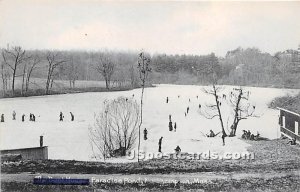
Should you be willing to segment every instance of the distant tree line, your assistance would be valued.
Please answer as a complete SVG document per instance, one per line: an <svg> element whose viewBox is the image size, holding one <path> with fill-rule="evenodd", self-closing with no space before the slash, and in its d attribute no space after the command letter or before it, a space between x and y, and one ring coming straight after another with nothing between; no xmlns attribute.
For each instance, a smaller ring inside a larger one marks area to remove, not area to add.
<svg viewBox="0 0 300 192"><path fill-rule="evenodd" d="M31 77L45 79L43 85L38 85L44 90L44 94L50 94L55 81L62 80L69 81L69 89L76 89L76 80L87 80L104 81L107 89L113 86L121 86L140 87L138 71L136 65L138 61L138 52L98 51L67 51L45 50L24 50L21 46L8 47L2 48L0 60L1 90L3 94L15 94L15 90L18 89L22 95L26 95L29 90L32 83ZM267 86L300 88L300 48L297 50L286 50L272 55L268 53L264 53L256 48L238 48L234 50L228 51L225 57L218 57L213 53L206 55L178 55L156 54L151 56L152 73L148 75L151 83L201 84L202 85L210 84L211 80L210 70L213 70L216 75L218 84L248 85L255 86ZM21 85L16 88L16 79L21 79Z"/></svg>

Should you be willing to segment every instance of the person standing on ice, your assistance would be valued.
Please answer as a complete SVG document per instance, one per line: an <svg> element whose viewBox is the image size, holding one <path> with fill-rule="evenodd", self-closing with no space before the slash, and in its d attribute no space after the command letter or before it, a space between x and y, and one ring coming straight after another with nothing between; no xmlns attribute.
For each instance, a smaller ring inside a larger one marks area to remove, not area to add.
<svg viewBox="0 0 300 192"><path fill-rule="evenodd" d="M1 117L1 122L4 122L4 114L2 114Z"/></svg>
<svg viewBox="0 0 300 192"><path fill-rule="evenodd" d="M187 107L187 115L189 112L189 107Z"/></svg>
<svg viewBox="0 0 300 192"><path fill-rule="evenodd" d="M172 121L169 121L169 131L172 131L173 129Z"/></svg>
<svg viewBox="0 0 300 192"><path fill-rule="evenodd" d="M180 153L181 151L181 149L178 145L175 149L176 154Z"/></svg>
<svg viewBox="0 0 300 192"><path fill-rule="evenodd" d="M176 132L177 126L176 121L174 124L174 132Z"/></svg>
<svg viewBox="0 0 300 192"><path fill-rule="evenodd" d="M22 122L26 121L25 120L25 114L23 114L22 117Z"/></svg>
<svg viewBox="0 0 300 192"><path fill-rule="evenodd" d="M147 134L148 132L146 128L144 130L144 140L147 140Z"/></svg>
<svg viewBox="0 0 300 192"><path fill-rule="evenodd" d="M12 116L13 116L13 120L16 120L16 112L14 110Z"/></svg>
<svg viewBox="0 0 300 192"><path fill-rule="evenodd" d="M60 116L59 114L60 120L58 121L63 121L63 119L64 117L62 112L60 112Z"/></svg>
<svg viewBox="0 0 300 192"><path fill-rule="evenodd" d="M223 147L224 145L225 147L225 138L227 135L226 134L222 134Z"/></svg>
<svg viewBox="0 0 300 192"><path fill-rule="evenodd" d="M169 102L169 98L167 96L166 101L167 104Z"/></svg>
<svg viewBox="0 0 300 192"><path fill-rule="evenodd" d="M161 152L161 148L162 142L163 137L162 136L159 140L158 144L159 146L158 152Z"/></svg>
<svg viewBox="0 0 300 192"><path fill-rule="evenodd" d="M74 116L72 112L70 112L71 117L71 121L74 121Z"/></svg>
<svg viewBox="0 0 300 192"><path fill-rule="evenodd" d="M169 115L169 121L172 121L172 117L173 116Z"/></svg>
<svg viewBox="0 0 300 192"><path fill-rule="evenodd" d="M199 104L199 109L201 109L201 104Z"/></svg>

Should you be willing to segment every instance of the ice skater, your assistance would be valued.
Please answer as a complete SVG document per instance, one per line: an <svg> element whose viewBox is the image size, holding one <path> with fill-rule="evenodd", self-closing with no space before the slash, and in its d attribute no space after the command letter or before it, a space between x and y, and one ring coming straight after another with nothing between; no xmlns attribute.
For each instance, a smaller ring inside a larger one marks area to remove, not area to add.
<svg viewBox="0 0 300 192"><path fill-rule="evenodd" d="M162 142L163 137L162 136L159 140L158 144L159 146L158 152L161 152L161 148Z"/></svg>
<svg viewBox="0 0 300 192"><path fill-rule="evenodd" d="M173 129L172 121L169 121L169 131L172 131Z"/></svg>
<svg viewBox="0 0 300 192"><path fill-rule="evenodd" d="M12 114L13 118L11 119L16 120L16 112L14 110Z"/></svg>
<svg viewBox="0 0 300 192"><path fill-rule="evenodd" d="M144 140L147 140L147 134L148 132L146 128L144 130Z"/></svg>
<svg viewBox="0 0 300 192"><path fill-rule="evenodd" d="M74 116L72 112L70 112L71 117L71 121L74 121Z"/></svg>
<svg viewBox="0 0 300 192"><path fill-rule="evenodd" d="M207 135L207 137L215 137L217 135L211 130L210 129L210 134Z"/></svg>
<svg viewBox="0 0 300 192"><path fill-rule="evenodd" d="M23 114L22 117L22 122L26 121L25 120L25 114Z"/></svg>
<svg viewBox="0 0 300 192"><path fill-rule="evenodd" d="M222 137L223 146L225 146L225 137L228 136L224 133L223 132Z"/></svg>
<svg viewBox="0 0 300 192"><path fill-rule="evenodd" d="M172 121L172 117L173 116L169 115L169 121Z"/></svg>
<svg viewBox="0 0 300 192"><path fill-rule="evenodd" d="M60 117L59 121L63 121L63 119L64 117L62 112L61 111L59 117Z"/></svg>
<svg viewBox="0 0 300 192"><path fill-rule="evenodd" d="M177 154L181 152L181 148L178 146L174 149L176 153Z"/></svg>
<svg viewBox="0 0 300 192"><path fill-rule="evenodd" d="M4 122L4 114L2 114L1 117L1 122Z"/></svg>
<svg viewBox="0 0 300 192"><path fill-rule="evenodd" d="M201 104L198 105L199 109L201 109Z"/></svg>
<svg viewBox="0 0 300 192"><path fill-rule="evenodd" d="M176 132L177 126L176 121L174 124L174 132Z"/></svg>
<svg viewBox="0 0 300 192"><path fill-rule="evenodd" d="M167 104L169 102L169 98L167 96L166 101Z"/></svg>
<svg viewBox="0 0 300 192"><path fill-rule="evenodd" d="M188 115L189 111L189 107L187 107L187 112L186 112Z"/></svg>
<svg viewBox="0 0 300 192"><path fill-rule="evenodd" d="M223 94L223 99L227 100L226 99L226 94Z"/></svg>
<svg viewBox="0 0 300 192"><path fill-rule="evenodd" d="M35 122L35 116L36 115L32 114L32 121Z"/></svg>

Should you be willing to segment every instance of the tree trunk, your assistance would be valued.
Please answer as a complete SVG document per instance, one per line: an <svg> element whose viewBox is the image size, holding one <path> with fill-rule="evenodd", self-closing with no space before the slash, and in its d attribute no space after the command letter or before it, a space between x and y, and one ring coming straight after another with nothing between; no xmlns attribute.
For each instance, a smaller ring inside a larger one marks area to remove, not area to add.
<svg viewBox="0 0 300 192"><path fill-rule="evenodd" d="M13 74L12 87L12 94L14 97L14 92L15 82L16 68L14 71L13 69Z"/></svg>

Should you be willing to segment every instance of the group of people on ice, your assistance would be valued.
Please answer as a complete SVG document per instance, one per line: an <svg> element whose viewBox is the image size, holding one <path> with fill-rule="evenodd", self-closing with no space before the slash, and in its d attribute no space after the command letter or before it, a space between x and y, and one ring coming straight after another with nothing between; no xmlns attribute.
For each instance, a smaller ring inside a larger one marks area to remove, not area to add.
<svg viewBox="0 0 300 192"><path fill-rule="evenodd" d="M35 114L31 113L29 115L29 121L33 121L34 122L36 121L36 117ZM12 116L12 120L16 120L17 114L15 111L13 111ZM63 121L64 117L63 113L61 112L60 111L59 120L59 121ZM1 122L5 122L4 114L1 114L0 121ZM25 122L25 118L26 116L27 115L23 114L21 116L21 121L24 122ZM71 121L74 121L74 114L71 112L70 111Z"/></svg>
<svg viewBox="0 0 300 192"><path fill-rule="evenodd" d="M245 131L247 130L243 130L242 139L251 140L258 140L260 135L258 132L255 136L254 134L249 131L251 130Z"/></svg>
<svg viewBox="0 0 300 192"><path fill-rule="evenodd" d="M64 116L62 112L60 112L59 117L59 121L63 121L64 120ZM74 114L71 112L70 111L71 121L74 121Z"/></svg>
<svg viewBox="0 0 300 192"><path fill-rule="evenodd" d="M30 113L29 116L29 121L31 121L35 122L36 120L36 116L32 113ZM16 120L17 113L14 111L13 110L12 116L12 120ZM1 118L0 122L5 122L4 115L3 113L1 116ZM26 121L25 120L25 114L22 114L21 119L22 122Z"/></svg>
<svg viewBox="0 0 300 192"><path fill-rule="evenodd" d="M176 132L177 126L176 121L174 124L174 128L173 126L172 117L173 116L169 115L169 130L170 132L174 130L174 132Z"/></svg>

